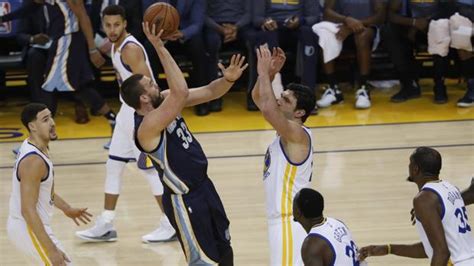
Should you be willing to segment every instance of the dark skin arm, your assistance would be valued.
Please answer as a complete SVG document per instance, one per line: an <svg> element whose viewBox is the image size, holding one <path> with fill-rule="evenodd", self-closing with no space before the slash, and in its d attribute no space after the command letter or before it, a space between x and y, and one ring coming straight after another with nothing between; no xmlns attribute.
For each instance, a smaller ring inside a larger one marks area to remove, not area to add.
<svg viewBox="0 0 474 266"><path fill-rule="evenodd" d="M413 244L407 245L391 245L391 254L404 257L415 258L428 258L424 250L423 246L421 242ZM373 256L381 256L388 255L388 245L373 245L367 246L359 249L359 260L364 260L368 257Z"/></svg>
<svg viewBox="0 0 474 266"><path fill-rule="evenodd" d="M345 16L336 12L335 9L336 0L327 0L325 1L324 12L324 17L323 15L324 20L330 21L336 23L342 23L346 26L350 28L354 33L362 32L365 28L363 23L360 21L354 18L347 16Z"/></svg>
<svg viewBox="0 0 474 266"><path fill-rule="evenodd" d="M371 26L381 24L384 22L386 15L386 5L383 1L379 0L378 0L374 2L374 15L371 16L363 19L361 21L364 26Z"/></svg>
<svg viewBox="0 0 474 266"><path fill-rule="evenodd" d="M302 245L301 253L304 265L309 266L326 266L331 264L334 255L332 251L324 240L318 237L314 236L307 236Z"/></svg>
<svg viewBox="0 0 474 266"><path fill-rule="evenodd" d="M469 205L474 203L474 177L471 182L471 186L462 192L462 197L464 201L465 205Z"/></svg>
<svg viewBox="0 0 474 266"><path fill-rule="evenodd" d="M445 237L441 219L442 212L440 202L437 195L433 192L429 191L421 191L415 198L413 202L415 211L417 218L421 223L425 231L429 241L433 249L433 256L431 262L431 266L436 266L447 265L450 255L450 254Z"/></svg>

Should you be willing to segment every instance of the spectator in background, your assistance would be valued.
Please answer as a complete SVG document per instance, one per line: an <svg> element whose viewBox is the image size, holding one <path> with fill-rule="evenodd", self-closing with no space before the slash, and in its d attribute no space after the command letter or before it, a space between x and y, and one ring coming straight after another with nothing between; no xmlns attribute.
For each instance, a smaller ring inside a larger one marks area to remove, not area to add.
<svg viewBox="0 0 474 266"><path fill-rule="evenodd" d="M219 52L222 46L231 43L238 42L240 47L245 47L249 50L249 54L253 53L253 45L251 45L252 34L250 26L251 20L251 0L207 0L207 13L205 21L204 34L204 38L207 52L209 55L209 68L211 68L209 80L213 80L217 79L218 73L218 66ZM220 111L222 107L222 98L210 101L210 111Z"/></svg>
<svg viewBox="0 0 474 266"><path fill-rule="evenodd" d="M369 77L371 68L371 51L378 34L378 26L384 22L386 11L386 5L384 0L359 1L357 0L326 0L324 10L324 20L342 24L336 37L343 42L343 49L355 47L356 56L359 70L357 81L358 88L356 92L356 97L355 108L362 109L370 108L371 104L367 81ZM319 107L326 107L343 101L343 95L339 88L335 70L335 59L326 63L323 68L328 80L329 86L325 91L321 99L316 102Z"/></svg>
<svg viewBox="0 0 474 266"><path fill-rule="evenodd" d="M206 53L203 36L203 28L206 11L206 0L169 0L171 1L160 0L159 2L166 2L176 7L180 16L180 23L179 30L174 34L165 39L168 43L166 44L169 50L174 54L179 54L179 51L183 51L187 57L191 60L193 66L190 75L190 87L198 87L203 86L209 83L209 68L207 65L209 62L209 57ZM196 106L195 109L196 115L201 116L208 115L210 111L208 102Z"/></svg>
<svg viewBox="0 0 474 266"><path fill-rule="evenodd" d="M439 1L435 0L421 2L414 0L390 0L388 15L389 17L389 22L383 31L384 39L396 68L400 74L401 90L391 98L391 102L402 102L412 98L420 97L421 93L419 85L417 84L418 74L418 66L415 61L413 54L414 50L419 46L426 46L428 41L428 32L430 21L442 18L449 18L456 10L456 6L452 3L458 2L457 10L472 21L474 15L468 10L472 10L472 0ZM449 60L448 56L433 55L434 102L438 104L445 104L448 100L444 78L449 64ZM472 59L472 53L464 50L458 50L460 61L461 74L468 79L468 89L465 96L458 101L458 106L467 107L473 105L474 93L474 59Z"/></svg>
<svg viewBox="0 0 474 266"><path fill-rule="evenodd" d="M302 59L297 61L297 65L302 64L302 67L295 67L302 70L298 74L301 79L301 83L315 90L316 83L317 50L317 35L313 33L311 26L320 21L321 13L317 0L297 0L289 1L267 0L253 1L254 18L253 21L254 27L258 29L256 37L256 46L267 43L270 49L277 47L281 47L285 50L290 49L294 51L298 51L297 58Z"/></svg>
<svg viewBox="0 0 474 266"><path fill-rule="evenodd" d="M457 106L462 107L467 107L474 106L474 56L472 51L468 51L460 49L457 50L460 61L461 67L461 71L463 75L467 80L467 89L465 94L462 98L457 101ZM460 15L469 19L474 24L474 0L456 0L456 10ZM471 44L474 44L474 36L471 36Z"/></svg>

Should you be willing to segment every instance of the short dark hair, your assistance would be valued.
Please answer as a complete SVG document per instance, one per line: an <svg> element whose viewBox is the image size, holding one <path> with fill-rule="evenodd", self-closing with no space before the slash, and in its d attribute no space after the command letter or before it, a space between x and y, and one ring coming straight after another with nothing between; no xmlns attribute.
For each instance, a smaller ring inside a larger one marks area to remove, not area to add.
<svg viewBox="0 0 474 266"><path fill-rule="evenodd" d="M293 83L289 83L285 88L285 90L289 90L293 91L297 101L296 109L302 109L305 111L305 115L301 117L303 123L305 122L315 107L316 102L316 98L313 90L307 86L301 84Z"/></svg>
<svg viewBox="0 0 474 266"><path fill-rule="evenodd" d="M432 148L428 147L418 147L411 156L411 160L414 164L418 166L423 176L432 177L438 177L442 166L442 159L440 153L436 150Z"/></svg>
<svg viewBox="0 0 474 266"><path fill-rule="evenodd" d="M102 17L109 15L113 16L114 15L120 15L125 21L126 17L126 13L125 10L122 6L118 5L108 5L102 12Z"/></svg>
<svg viewBox="0 0 474 266"><path fill-rule="evenodd" d="M126 104L135 109L139 109L140 107L140 96L145 93L145 89L143 87L140 83L140 79L141 81L145 75L139 74L134 74L125 80L122 84L120 89L120 93L122 97Z"/></svg>
<svg viewBox="0 0 474 266"><path fill-rule="evenodd" d="M29 132L30 130L27 123L29 123L36 120L37 118L37 114L42 111L48 108L45 104L39 103L30 103L24 107L21 114L21 118L22 124L26 127Z"/></svg>
<svg viewBox="0 0 474 266"><path fill-rule="evenodd" d="M305 218L316 218L322 216L324 208L324 199L322 195L318 191L308 188L303 188L298 192L298 196L295 201L295 203Z"/></svg>

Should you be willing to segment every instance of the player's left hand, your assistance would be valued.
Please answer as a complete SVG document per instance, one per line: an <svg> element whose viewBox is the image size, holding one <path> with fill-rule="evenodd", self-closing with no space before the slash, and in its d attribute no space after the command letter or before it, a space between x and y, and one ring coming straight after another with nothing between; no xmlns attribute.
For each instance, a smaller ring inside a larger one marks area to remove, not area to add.
<svg viewBox="0 0 474 266"><path fill-rule="evenodd" d="M369 246L363 247L359 249L359 253L358 257L360 261L362 261L371 256L380 256L387 255L388 253L388 246L386 245L371 245Z"/></svg>
<svg viewBox="0 0 474 266"><path fill-rule="evenodd" d="M234 82L241 77L242 74L244 70L248 67L248 63L244 64L245 60L245 56L243 56L239 54L233 54L230 60L230 65L226 68L220 63L219 62L218 66L221 70L223 74L224 79L230 82Z"/></svg>
<svg viewBox="0 0 474 266"><path fill-rule="evenodd" d="M270 69L270 76L274 76L279 72L280 72L284 65L286 60L286 56L284 51L279 47L274 47L272 53L272 63Z"/></svg>
<svg viewBox="0 0 474 266"><path fill-rule="evenodd" d="M270 75L270 70L272 67L273 62L272 61L272 55L270 51L266 45L262 45L258 48L256 52L257 56L257 71L259 76L268 75Z"/></svg>
<svg viewBox="0 0 474 266"><path fill-rule="evenodd" d="M175 41L181 39L185 36L184 35L182 32L178 30L178 31L175 32L169 36L163 39L166 39L164 40Z"/></svg>
<svg viewBox="0 0 474 266"><path fill-rule="evenodd" d="M64 210L64 214L70 218L79 226L80 224L78 221L78 220L82 222L83 224L87 224L91 221L92 213L91 215L88 211L87 213L87 208L75 208L69 207L68 209Z"/></svg>
<svg viewBox="0 0 474 266"><path fill-rule="evenodd" d="M89 52L89 56L91 61L96 68L100 68L105 62L105 60L101 53L96 49L95 51L91 52Z"/></svg>

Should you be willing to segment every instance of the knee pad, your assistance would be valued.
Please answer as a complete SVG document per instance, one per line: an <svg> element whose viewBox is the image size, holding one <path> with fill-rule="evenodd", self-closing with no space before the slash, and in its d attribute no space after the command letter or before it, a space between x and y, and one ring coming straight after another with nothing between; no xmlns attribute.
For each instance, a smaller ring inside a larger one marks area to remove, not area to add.
<svg viewBox="0 0 474 266"><path fill-rule="evenodd" d="M105 193L117 195L120 194L121 188L121 184L123 172L126 164L125 162L114 160L109 158L106 163L106 172L105 189Z"/></svg>
<svg viewBox="0 0 474 266"><path fill-rule="evenodd" d="M155 196L161 196L163 193L163 186L159 177L159 176L158 172L154 169L148 169L146 170L142 170L143 173L145 177L149 183L152 191L152 194Z"/></svg>

